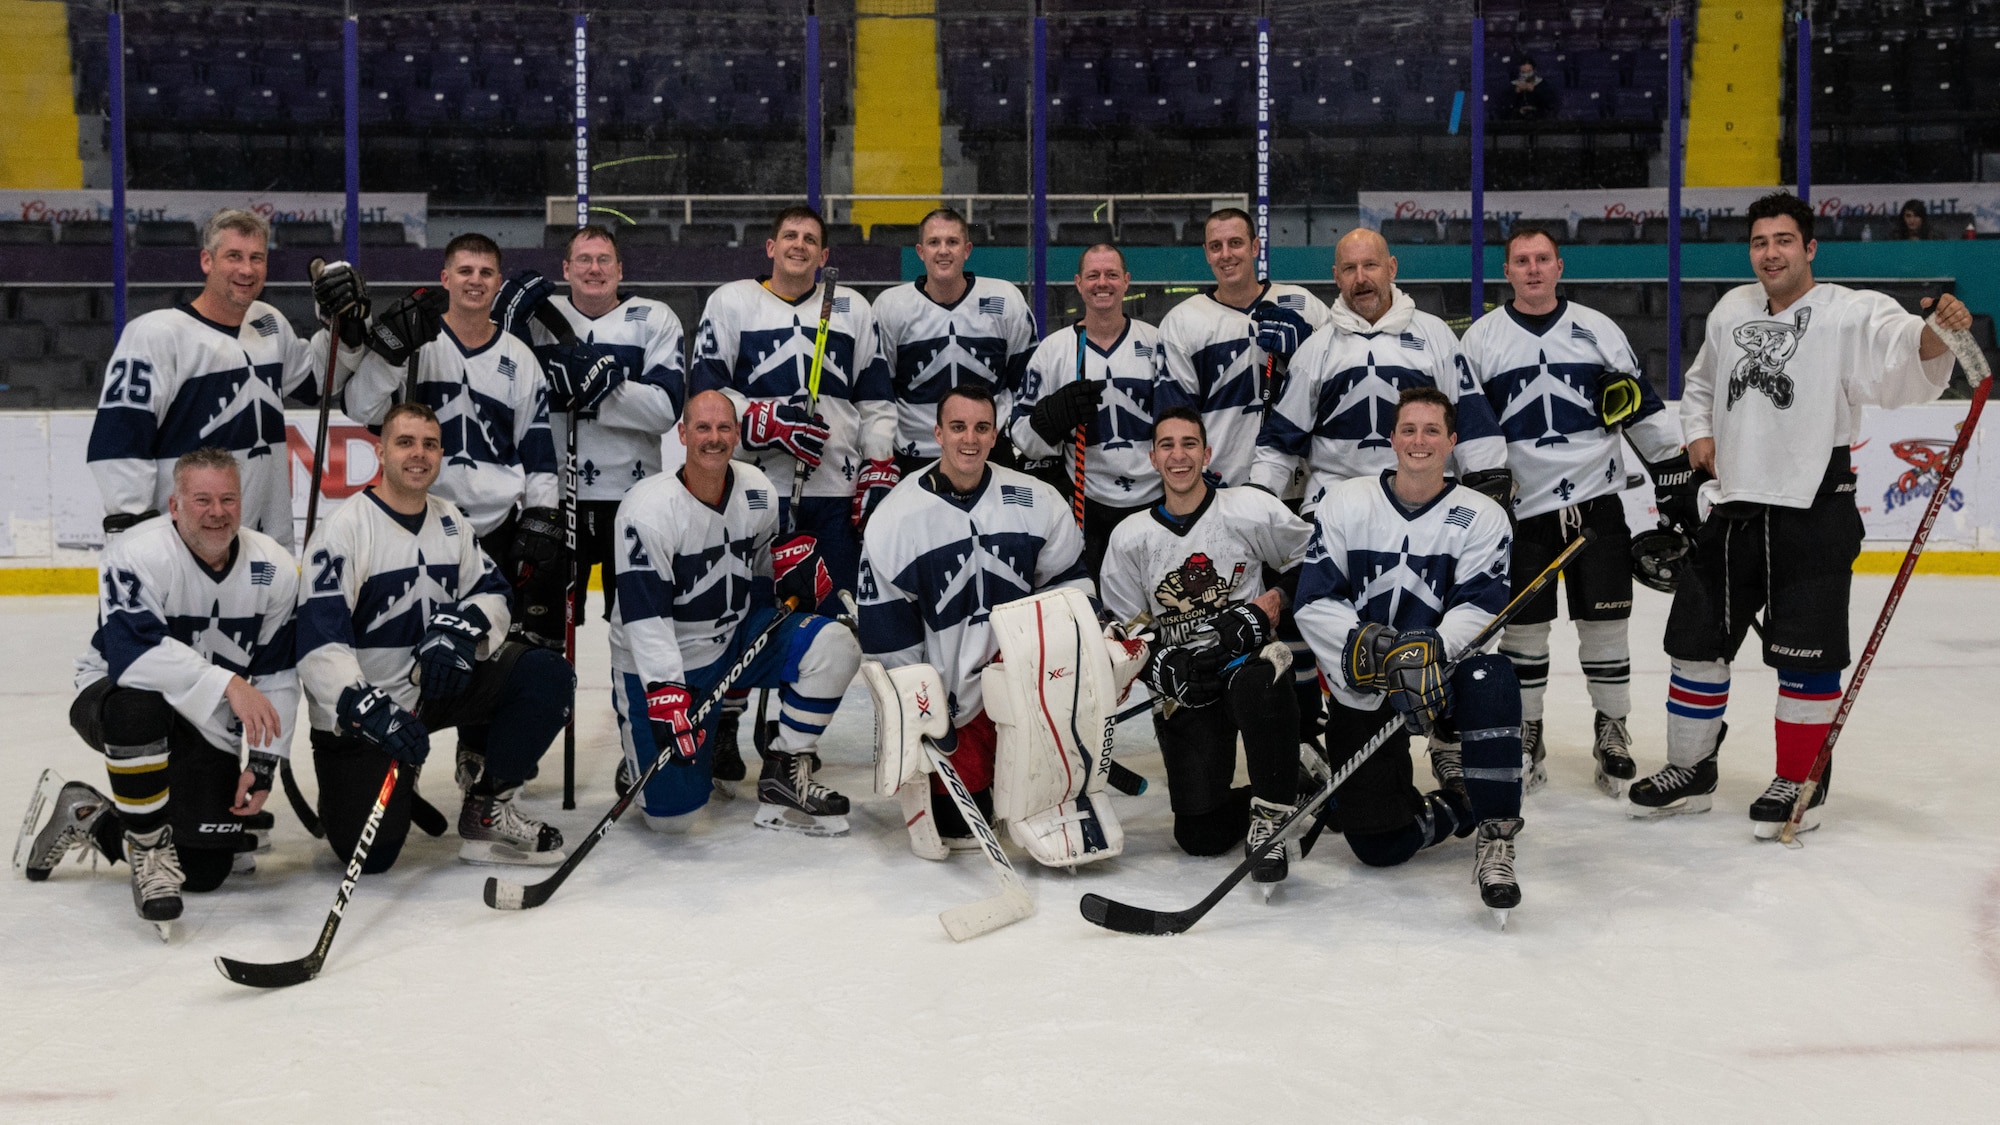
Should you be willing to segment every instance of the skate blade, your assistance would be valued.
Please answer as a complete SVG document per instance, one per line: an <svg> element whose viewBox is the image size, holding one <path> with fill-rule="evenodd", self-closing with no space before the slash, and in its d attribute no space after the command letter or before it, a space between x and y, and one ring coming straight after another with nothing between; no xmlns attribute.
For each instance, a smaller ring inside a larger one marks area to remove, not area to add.
<svg viewBox="0 0 2000 1125"><path fill-rule="evenodd" d="M1489 908L1494 919L1500 931L1505 932L1508 927L1510 908Z"/></svg>
<svg viewBox="0 0 2000 1125"><path fill-rule="evenodd" d="M50 769L44 769L31 796L13 854L12 864L15 871L24 873L32 848L32 841L38 833L41 813L61 790L66 781Z"/></svg>
<svg viewBox="0 0 2000 1125"><path fill-rule="evenodd" d="M466 840L461 843L459 857L462 862L484 865L532 866L550 866L562 863L567 857L565 851L561 848L545 852L530 852L499 841L478 841Z"/></svg>
<svg viewBox="0 0 2000 1125"><path fill-rule="evenodd" d="M1595 775L1595 783L1598 789L1607 796L1616 799L1622 798L1630 784L1632 779L1614 777L1606 773L1600 768Z"/></svg>
<svg viewBox="0 0 2000 1125"><path fill-rule="evenodd" d="M1537 763L1524 769L1522 780L1522 791L1524 796L1532 794L1543 788L1548 783L1548 776L1545 763Z"/></svg>
<svg viewBox="0 0 2000 1125"><path fill-rule="evenodd" d="M149 925L153 926L160 940L164 943L171 943L175 935L176 921L149 921Z"/></svg>
<svg viewBox="0 0 2000 1125"><path fill-rule="evenodd" d="M1779 840L1787 821L1766 822L1758 821L1752 823L1754 839L1763 840ZM1796 830L1797 834L1820 828L1820 810L1815 808L1807 810Z"/></svg>
<svg viewBox="0 0 2000 1125"><path fill-rule="evenodd" d="M788 806L761 803L753 823L759 827L817 837L838 837L848 835L850 828L846 816L814 816Z"/></svg>
<svg viewBox="0 0 2000 1125"><path fill-rule="evenodd" d="M735 800L739 795L737 782L712 777L712 786L716 795L725 800Z"/></svg>
<svg viewBox="0 0 2000 1125"><path fill-rule="evenodd" d="M232 858L231 875L243 875L254 874L257 869L254 852L238 852Z"/></svg>
<svg viewBox="0 0 2000 1125"><path fill-rule="evenodd" d="M1713 794L1699 794L1690 796L1661 807L1642 806L1627 800L1626 811L1629 816L1636 819L1661 819L1677 815L1709 812L1712 808Z"/></svg>
<svg viewBox="0 0 2000 1125"><path fill-rule="evenodd" d="M1269 904L1279 897L1278 893L1284 885L1284 881L1277 881L1266 883L1255 884L1261 893L1262 902Z"/></svg>

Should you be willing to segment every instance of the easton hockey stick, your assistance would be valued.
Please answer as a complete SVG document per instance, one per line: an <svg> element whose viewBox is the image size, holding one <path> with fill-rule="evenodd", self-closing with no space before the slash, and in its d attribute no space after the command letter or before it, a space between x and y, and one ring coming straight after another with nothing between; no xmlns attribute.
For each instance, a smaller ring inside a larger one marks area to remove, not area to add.
<svg viewBox="0 0 2000 1125"><path fill-rule="evenodd" d="M540 906L548 900L610 830L652 778L673 755L672 746L661 748L650 766L617 801L556 871L545 880L529 885L501 881L496 877L488 877L483 894L486 905L499 910L524 910ZM720 705L725 693L748 669L781 626L798 608L797 598L788 598L777 607L777 614L751 641L690 717L691 724L699 730L712 709ZM643 717L635 716L633 721L648 721Z"/></svg>
<svg viewBox="0 0 2000 1125"><path fill-rule="evenodd" d="M1967 414L1940 469L1936 485L1880 613L1807 778L1794 799L1790 814L1777 836L1789 849L1803 846L1796 836L1830 765L1832 752L1874 661L1882 641L1951 488L1992 387L1991 372L1981 351L1969 332L1944 328L1933 313L1926 321L1962 365L1973 390Z"/></svg>
<svg viewBox="0 0 2000 1125"><path fill-rule="evenodd" d="M1257 862L1310 821L1331 800L1335 791L1376 751L1390 740L1404 720L1400 714L1391 719L1312 796L1285 819L1263 845L1244 858L1212 892L1193 906L1179 911L1161 911L1129 905L1094 894L1085 894L1078 903L1084 919L1116 932L1151 935L1181 934L1194 925L1251 872ZM1586 528L1462 649L1460 660L1486 646L1596 535L1592 529ZM1459 661L1455 660L1440 673L1447 682Z"/></svg>
<svg viewBox="0 0 2000 1125"><path fill-rule="evenodd" d="M215 958L216 967L229 980L242 985L259 988L283 988L309 981L319 974L348 904L361 876L364 865L400 777L400 764L392 759L377 797L364 824L329 913L313 950L298 960L275 963L250 963L219 956Z"/></svg>
<svg viewBox="0 0 2000 1125"><path fill-rule="evenodd" d="M830 321L834 311L835 293L840 270L826 266L821 271L823 289L813 355L807 380L808 414L816 415L817 407ZM790 508L792 529L796 530L799 522L798 511L806 482L813 472L813 466L800 462L795 465L791 495Z"/></svg>

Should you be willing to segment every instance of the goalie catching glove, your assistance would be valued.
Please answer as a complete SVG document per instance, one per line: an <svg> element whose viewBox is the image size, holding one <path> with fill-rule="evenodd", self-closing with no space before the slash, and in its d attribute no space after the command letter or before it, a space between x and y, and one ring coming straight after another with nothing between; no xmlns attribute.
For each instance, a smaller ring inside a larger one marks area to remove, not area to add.
<svg viewBox="0 0 2000 1125"><path fill-rule="evenodd" d="M439 335L442 329L442 317L449 307L449 297L441 288L420 287L386 307L375 319L368 332L367 346L391 365L402 365L419 349Z"/></svg>
<svg viewBox="0 0 2000 1125"><path fill-rule="evenodd" d="M823 420L796 405L767 400L750 403L743 412L742 425L743 445L746 449L763 450L780 447L804 464L816 468L819 464L830 432Z"/></svg>

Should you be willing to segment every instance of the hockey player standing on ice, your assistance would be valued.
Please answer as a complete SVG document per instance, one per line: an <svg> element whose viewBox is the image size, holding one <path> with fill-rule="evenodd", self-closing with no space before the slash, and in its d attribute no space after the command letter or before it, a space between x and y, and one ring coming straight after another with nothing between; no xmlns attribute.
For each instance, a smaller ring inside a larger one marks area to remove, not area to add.
<svg viewBox="0 0 2000 1125"><path fill-rule="evenodd" d="M1433 386L1404 388L1388 425L1396 464L1379 474L1334 482L1318 506L1298 590L1297 622L1329 673L1328 756L1336 772L1397 715L1405 723L1335 792L1329 825L1343 833L1356 856L1371 867L1399 865L1424 848L1478 831L1475 873L1485 905L1502 912L1519 903L1513 846L1521 821L1520 691L1511 664L1503 656L1462 651L1508 602L1509 521L1505 512L1487 496L1447 477L1457 413L1449 396ZM1413 786L1409 734L1429 734L1434 745L1463 743L1463 755L1434 755L1443 788L1424 796ZM1460 661L1448 678L1442 673L1452 660Z"/></svg>
<svg viewBox="0 0 2000 1125"><path fill-rule="evenodd" d="M981 382L997 397L1004 418L1009 415L1035 342L1035 328L1029 308L1015 284L966 272L965 265L973 249L969 222L953 208L937 208L921 221L916 249L926 276L880 293L874 303L884 361L891 374L897 417L895 456L899 477L913 475L938 458L938 445L932 436L937 403L948 389L966 382ZM995 453L1002 464L1014 464L1009 451Z"/></svg>
<svg viewBox="0 0 2000 1125"><path fill-rule="evenodd" d="M1063 585L1095 594L1082 560L1082 540L1067 505L1053 488L1021 472L988 463L998 435L992 393L974 383L950 390L938 405L934 436L942 451L936 466L896 488L867 529L861 573L859 629L863 651L890 669L921 662L936 668L948 692L947 707L957 738L951 761L983 813L991 819L996 730L983 708L981 673L1000 651L989 620L993 607ZM972 832L934 774L930 787L933 821L941 838L969 849Z"/></svg>
<svg viewBox="0 0 2000 1125"><path fill-rule="evenodd" d="M816 404L809 384L822 299L816 273L828 260L823 221L813 209L797 205L779 213L765 247L773 269L768 279L736 281L718 288L707 301L697 333L689 380L689 395L708 390L723 390L738 408L745 459L769 476L786 506L779 516L782 529L814 535L837 589L854 590L859 554L859 526L897 480L893 446L897 421L888 368L879 354L877 327L869 305L856 290L836 286ZM809 471L799 512L789 511L794 474ZM840 612L837 600L824 606L829 615Z"/></svg>
<svg viewBox="0 0 2000 1125"><path fill-rule="evenodd" d="M1121 521L1159 499L1160 477L1147 458L1158 391L1166 376L1158 328L1125 315L1123 304L1131 280L1121 251L1107 243L1085 249L1074 281L1084 308L1083 321L1048 336L1034 352L1009 429L1015 446L1028 458L1061 458L1065 480L1075 481L1076 426L1086 426L1084 539L1086 568L1091 575L1100 575L1106 544Z"/></svg>
<svg viewBox="0 0 2000 1125"><path fill-rule="evenodd" d="M1159 325L1169 383L1158 406L1190 405L1202 414L1216 457L1211 469L1226 487L1247 484L1262 416L1276 395L1291 358L1302 343L1327 324L1329 311L1321 300L1302 287L1264 281L1255 275L1259 246L1252 217L1238 208L1215 210L1205 222L1203 250L1217 285L1173 307ZM1281 487L1279 496L1298 495Z"/></svg>
<svg viewBox="0 0 2000 1125"><path fill-rule="evenodd" d="M107 758L111 798L80 781L65 784L25 863L28 879L43 880L68 850L95 847L109 858L130 860L134 903L142 919L162 924L180 916L182 891L212 891L227 878L237 853L254 849L243 820L262 811L278 760L288 755L298 702L293 620L298 578L295 560L275 539L241 525L242 492L236 454L207 446L180 456L173 465L167 519L152 519L111 540L99 564L99 622L89 650L77 661L79 693L71 708L70 723L87 744Z"/></svg>
<svg viewBox="0 0 2000 1125"><path fill-rule="evenodd" d="M1167 769L1176 843L1190 855L1217 855L1244 838L1253 852L1294 809L1299 779L1299 711L1290 680L1290 651L1273 640L1285 596L1272 582L1298 567L1312 529L1280 501L1257 488L1211 488L1202 477L1211 457L1200 415L1186 406L1166 410L1155 424L1149 455L1164 485L1164 499L1150 510L1126 518L1113 533L1101 576L1103 603L1116 621L1148 619L1156 651L1141 674L1172 713L1155 710L1154 725ZM1278 848L1252 871L1257 882L1279 882L1287 876L1287 851ZM1250 786L1231 790L1240 733Z"/></svg>
<svg viewBox="0 0 2000 1125"><path fill-rule="evenodd" d="M436 414L423 403L403 402L389 408L381 423L381 481L343 504L317 531L307 547L298 620L298 664L309 706L321 817L332 852L344 862L351 854L393 758L404 767L363 869L372 873L391 868L409 830L412 794L429 749L429 731L451 726L490 727L482 771L467 784L458 825L461 858L469 862L551 864L564 859L559 831L524 815L513 803L521 786L567 721L574 696L575 675L560 652L508 639L509 589L455 504L431 491L447 454Z"/></svg>
<svg viewBox="0 0 2000 1125"><path fill-rule="evenodd" d="M218 210L205 225L200 263L205 280L202 292L190 302L136 317L126 326L111 355L86 455L104 501L106 535L114 535L159 513L173 490L172 468L178 457L202 447L223 447L236 455L242 476L243 523L290 549L294 542L291 470L281 401L287 397L307 406L319 403L327 342L324 329L309 343L298 339L284 315L258 299L265 286L270 227L262 217L244 210ZM335 263L314 287L323 312L351 309L343 323L343 368L358 358L367 305L358 277L343 263Z"/></svg>
<svg viewBox="0 0 2000 1125"><path fill-rule="evenodd" d="M758 781L757 826L824 836L846 835L849 799L813 780L818 740L860 665L860 649L852 631L812 611L833 592L832 578L810 534L782 535L778 526L779 498L773 482L757 467L733 460L740 436L734 403L721 392L705 391L691 397L680 431L689 456L681 471L654 476L629 491L615 522L618 597L610 623L614 696L628 769L637 777L666 752L670 762L652 777L641 796L648 823L663 830L681 832L710 798L718 708L697 728L690 717L703 701L728 687L778 689L781 714ZM733 686L719 681L774 617L776 600L795 598L797 608Z"/></svg>
<svg viewBox="0 0 2000 1125"><path fill-rule="evenodd" d="M1669 689L1667 767L1628 788L1629 812L1638 818L1707 811L1711 807L1733 659L1754 623L1767 664L1777 669L1776 777L1749 810L1757 837L1776 837L1822 745L1841 698L1840 670L1847 666L1851 568L1863 538L1850 455L1866 404L1889 408L1936 399L1948 384L1954 359L1936 334L1883 293L1814 282L1814 213L1796 197L1779 191L1751 205L1750 261L1758 281L1729 291L1710 313L1703 345L1686 377L1680 417L1692 466L1716 479L1702 490L1716 502L1697 533L1674 598L1664 637L1672 675ZM1936 315L1947 328L1970 328L1970 313L1948 294L1936 300ZM1817 808L1808 810L1801 828L1817 827ZM1812 803L1819 805L1829 790L1822 783Z"/></svg>
<svg viewBox="0 0 2000 1125"><path fill-rule="evenodd" d="M1511 572L1522 584L1539 574L1585 526L1599 538L1564 571L1569 615L1578 632L1580 660L1595 710L1593 750L1599 787L1615 797L1635 773L1626 721L1630 711L1630 655L1628 627L1633 595L1631 537L1620 496L1627 478L1621 436L1630 441L1653 477L1663 525L1685 535L1695 527L1695 486L1676 422L1643 376L1625 335L1609 317L1555 293L1564 269L1554 237L1539 228L1516 227L1506 242L1505 274L1513 289L1514 299L1473 324L1460 345L1500 424L1517 493ZM1500 651L1512 661L1523 690L1524 791L1533 792L1547 781L1542 727L1556 595L1553 582L1504 629Z"/></svg>

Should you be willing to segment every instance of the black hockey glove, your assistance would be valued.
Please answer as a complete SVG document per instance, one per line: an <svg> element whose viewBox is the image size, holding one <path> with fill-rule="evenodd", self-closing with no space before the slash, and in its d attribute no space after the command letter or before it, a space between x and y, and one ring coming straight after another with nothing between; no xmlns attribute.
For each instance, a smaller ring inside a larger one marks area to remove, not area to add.
<svg viewBox="0 0 2000 1125"><path fill-rule="evenodd" d="M1460 478L1459 482L1497 502L1507 514L1511 523L1514 517L1515 483L1510 470L1503 468L1469 471Z"/></svg>
<svg viewBox="0 0 2000 1125"><path fill-rule="evenodd" d="M1258 606L1245 602L1234 604L1202 624L1201 631L1214 633L1218 640L1217 649L1232 656L1257 652L1270 640L1273 625Z"/></svg>
<svg viewBox="0 0 2000 1125"><path fill-rule="evenodd" d="M1265 353L1288 362L1301 343L1312 334L1313 328L1298 311L1270 301L1261 301L1248 312L1256 326L1256 343Z"/></svg>
<svg viewBox="0 0 2000 1125"><path fill-rule="evenodd" d="M515 592L516 624L524 640L546 648L562 650L565 642L565 603L568 587L570 553L560 511L551 508L533 507L522 510L510 548L506 575Z"/></svg>
<svg viewBox="0 0 2000 1125"><path fill-rule="evenodd" d="M367 320L371 307L364 281L357 269L345 261L322 263L315 258L312 290L318 316L324 323L339 318L340 344L350 348L362 346L367 340Z"/></svg>
<svg viewBox="0 0 2000 1125"><path fill-rule="evenodd" d="M535 270L525 270L518 273L503 285L492 307L491 318L502 330L533 346L534 342L529 324L541 306L558 292L556 286Z"/></svg>
<svg viewBox="0 0 2000 1125"><path fill-rule="evenodd" d="M1397 632L1379 623L1362 623L1349 637L1343 649L1341 664L1343 679L1351 689L1362 692L1386 691L1387 685L1383 678L1384 665L1397 642Z"/></svg>
<svg viewBox="0 0 2000 1125"><path fill-rule="evenodd" d="M1632 373L1606 369L1597 378L1595 405L1600 421L1607 429L1615 427L1633 418L1639 411L1643 402L1641 385Z"/></svg>
<svg viewBox="0 0 2000 1125"><path fill-rule="evenodd" d="M249 796L271 791L280 760L276 755L254 750L250 752L247 769L252 775L252 781L248 791Z"/></svg>
<svg viewBox="0 0 2000 1125"><path fill-rule="evenodd" d="M512 584L517 587L543 570L568 558L567 533L560 510L544 507L531 507L523 510L517 520L515 534L509 549L513 573L509 576Z"/></svg>
<svg viewBox="0 0 2000 1125"><path fill-rule="evenodd" d="M1157 698L1172 701L1183 707L1199 708L1211 705L1221 699L1224 685L1218 673L1231 657L1214 647L1199 649L1184 644L1156 649L1142 670L1141 677Z"/></svg>
<svg viewBox="0 0 2000 1125"><path fill-rule="evenodd" d="M138 524L156 517L161 513L156 509L149 509L140 513L113 513L103 517L102 525L108 543L110 538L125 531Z"/></svg>
<svg viewBox="0 0 2000 1125"><path fill-rule="evenodd" d="M490 631L490 624L476 607L459 607L434 613L427 624L426 631L415 652L417 681L424 701L446 700L462 695L471 684L479 641Z"/></svg>
<svg viewBox="0 0 2000 1125"><path fill-rule="evenodd" d="M593 412L604 398L625 379L624 365L611 353L594 345L574 342L566 345L556 345L544 354L543 367L548 383L549 409L560 413Z"/></svg>
<svg viewBox="0 0 2000 1125"><path fill-rule="evenodd" d="M1072 439L1077 426L1087 424L1095 415L1103 390L1103 382L1085 379L1067 384L1045 396L1035 405L1030 417L1031 429L1045 441L1060 450Z"/></svg>
<svg viewBox="0 0 2000 1125"><path fill-rule="evenodd" d="M1647 466L1653 478L1660 527L1692 538L1700 522L1697 496L1701 484L1710 478L1709 474L1693 469L1688 453L1684 450L1674 458Z"/></svg>
<svg viewBox="0 0 2000 1125"><path fill-rule="evenodd" d="M393 302L377 315L368 333L367 345L391 365L401 366L420 348L438 336L442 329L442 317L449 307L449 296L437 287L421 287Z"/></svg>
<svg viewBox="0 0 2000 1125"><path fill-rule="evenodd" d="M353 685L343 689L336 706L336 724L342 732L359 736L376 745L392 758L412 767L421 766L429 752L428 731L415 715L398 707L383 689L361 685Z"/></svg>
<svg viewBox="0 0 2000 1125"><path fill-rule="evenodd" d="M1419 733L1429 733L1450 708L1449 685L1443 677L1444 641L1435 630L1426 628L1401 632L1383 664L1383 677L1392 707L1405 717L1406 724Z"/></svg>

